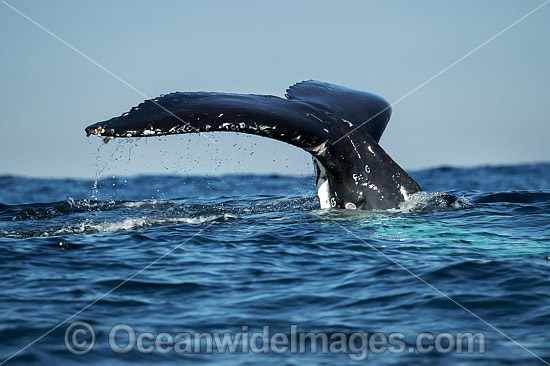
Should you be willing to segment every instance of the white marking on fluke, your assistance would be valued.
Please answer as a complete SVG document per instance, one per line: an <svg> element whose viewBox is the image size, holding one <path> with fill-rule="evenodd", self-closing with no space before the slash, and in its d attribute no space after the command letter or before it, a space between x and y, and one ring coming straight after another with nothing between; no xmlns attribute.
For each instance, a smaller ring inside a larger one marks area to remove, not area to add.
<svg viewBox="0 0 550 366"><path fill-rule="evenodd" d="M341 119L346 123L347 123L349 127L353 127L354 125L352 123L345 119Z"/></svg>
<svg viewBox="0 0 550 366"><path fill-rule="evenodd" d="M329 184L326 173L326 169L323 166L317 159L313 158L314 163L319 171L317 179L317 190L318 196L320 203L321 209L327 209L331 207L330 201L329 196L330 198L330 189Z"/></svg>
<svg viewBox="0 0 550 366"><path fill-rule="evenodd" d="M326 147L327 141L326 141L312 148L305 149L305 150L316 154L316 155L320 155L324 153L326 151L327 145Z"/></svg>

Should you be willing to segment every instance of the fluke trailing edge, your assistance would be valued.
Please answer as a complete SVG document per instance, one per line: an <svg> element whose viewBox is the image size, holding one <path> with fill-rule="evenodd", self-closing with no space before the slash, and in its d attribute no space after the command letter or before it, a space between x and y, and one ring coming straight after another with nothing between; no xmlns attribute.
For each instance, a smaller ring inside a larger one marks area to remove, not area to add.
<svg viewBox="0 0 550 366"><path fill-rule="evenodd" d="M118 117L86 127L87 136L94 134L108 138L119 137L140 137L218 131L231 131L259 135L288 143L309 152L313 157L321 208L372 209L387 209L396 208L412 194L421 191L420 186L377 144L391 116L391 108L387 101L376 95L322 82L310 80L293 85L287 90L286 99L269 95L235 94L203 92L178 92L165 95L152 100L147 100Z"/></svg>

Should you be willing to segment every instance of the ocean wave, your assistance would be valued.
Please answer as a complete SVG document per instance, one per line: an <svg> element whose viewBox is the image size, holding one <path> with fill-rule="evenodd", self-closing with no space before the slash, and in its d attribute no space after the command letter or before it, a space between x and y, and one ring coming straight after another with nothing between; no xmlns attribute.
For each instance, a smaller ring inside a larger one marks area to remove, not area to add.
<svg viewBox="0 0 550 366"><path fill-rule="evenodd" d="M95 223L82 222L74 226L68 226L52 231L47 231L36 236L53 236L67 234L88 234L113 232L135 230L142 230L150 227L157 226L184 224L199 224L219 220L226 220L236 218L231 215L223 215L219 216L192 217L166 218L150 218L146 217L128 218L120 221Z"/></svg>
<svg viewBox="0 0 550 366"><path fill-rule="evenodd" d="M550 192L540 191L511 191L509 192L500 192L488 194L482 196L475 200L476 203L503 203L501 202L510 203L533 203L550 202Z"/></svg>

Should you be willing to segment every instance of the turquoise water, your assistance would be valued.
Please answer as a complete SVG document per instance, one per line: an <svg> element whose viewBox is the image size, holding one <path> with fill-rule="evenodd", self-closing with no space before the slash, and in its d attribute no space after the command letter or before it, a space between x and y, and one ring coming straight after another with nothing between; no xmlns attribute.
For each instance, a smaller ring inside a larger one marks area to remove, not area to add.
<svg viewBox="0 0 550 366"><path fill-rule="evenodd" d="M415 197L415 201L393 212L325 211L318 208L313 177L252 176L194 177L172 176L121 177L102 180L40 179L0 176L0 312L0 358L6 365L29 364L212 364L243 365L263 363L282 365L387 364L435 364L532 365L550 362L550 164L535 164L502 167L444 168L419 171L411 174L427 192L443 192L460 198L450 206L437 194ZM174 349L179 333L241 333L242 338L262 331L269 326L269 336L279 332L290 338L293 331L323 333L332 340L359 332L369 334L348 344L346 350L336 347L326 352L261 351L242 351L243 341L236 352L208 352L206 343L189 354ZM473 353L451 351L426 351L440 334L444 348L457 333L479 333L483 336L484 352L480 352L479 338ZM136 335L149 333L166 341L157 348L153 339L143 338L145 350L134 347L122 354L115 352L129 342L128 332L117 332L113 349L108 336L120 323L132 328ZM70 326L77 321L88 323L95 335L95 345L85 355L75 355L68 350L91 340L89 334L78 333L73 344ZM361 341L378 332L378 340L395 334L403 343L363 347ZM419 333L434 335L416 345Z"/></svg>

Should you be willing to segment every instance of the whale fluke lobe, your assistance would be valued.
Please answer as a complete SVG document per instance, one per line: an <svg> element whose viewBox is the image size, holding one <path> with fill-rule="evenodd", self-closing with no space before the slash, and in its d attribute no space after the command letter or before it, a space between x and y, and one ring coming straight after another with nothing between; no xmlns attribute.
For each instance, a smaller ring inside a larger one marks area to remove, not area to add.
<svg viewBox="0 0 550 366"><path fill-rule="evenodd" d="M391 107L387 101L376 95L322 82L310 80L295 84L287 90L286 98L267 95L215 93L205 92L176 92L145 101L121 116L86 127L87 136L93 134L107 138L120 137L140 137L218 131L231 131L259 135L288 143L309 152L313 157L321 208L372 209L387 209L396 208L412 194L421 191L420 187L378 144L391 115Z"/></svg>
<svg viewBox="0 0 550 366"><path fill-rule="evenodd" d="M391 116L391 107L387 101L376 95L366 92L362 92L331 84L311 80L295 84L288 88L285 96L290 100L296 101L301 100L312 103L317 103L320 108L328 109L335 115L353 125L358 127L370 136L378 143L387 125Z"/></svg>

